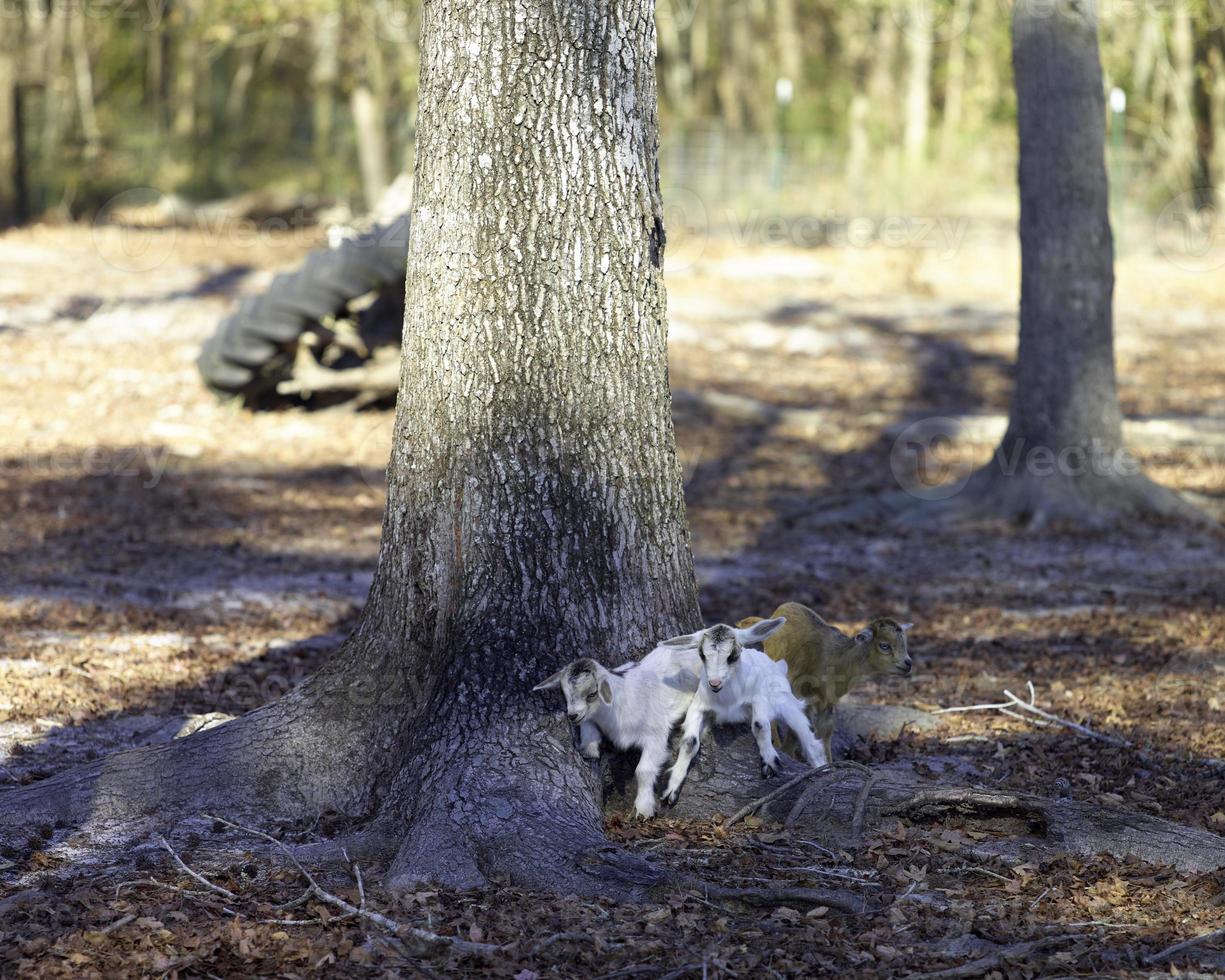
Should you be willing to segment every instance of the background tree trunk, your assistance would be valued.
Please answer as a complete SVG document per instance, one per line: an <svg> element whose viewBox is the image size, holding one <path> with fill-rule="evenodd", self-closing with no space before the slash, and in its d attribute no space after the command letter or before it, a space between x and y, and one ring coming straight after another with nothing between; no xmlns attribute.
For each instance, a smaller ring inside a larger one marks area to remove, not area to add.
<svg viewBox="0 0 1225 980"><path fill-rule="evenodd" d="M87 31L86 13L83 7L74 5L69 12L73 70L79 117L87 156L95 157L101 149L102 135L98 121L94 94L93 71L90 60Z"/></svg>
<svg viewBox="0 0 1225 980"><path fill-rule="evenodd" d="M951 25L953 33L949 41L940 136L940 161L946 165L953 165L959 143L963 138L963 105L966 77L967 47L970 36L970 26L973 15L973 0L955 0Z"/></svg>
<svg viewBox="0 0 1225 980"><path fill-rule="evenodd" d="M926 158L929 121L933 40L933 0L909 0L909 14L906 27L908 66L906 93L906 119L904 141L907 166L912 172L922 168Z"/></svg>
<svg viewBox="0 0 1225 980"><path fill-rule="evenodd" d="M334 138L336 91L340 73L340 61L342 17L339 9L326 9L312 23L312 37L314 56L310 74L313 103L313 145L316 164L324 173L331 169L331 160L334 150Z"/></svg>
<svg viewBox="0 0 1225 980"><path fill-rule="evenodd" d="M1194 107L1196 85L1194 53L1194 34L1191 13L1186 0L1173 0L1170 38L1170 54L1172 77L1170 92L1168 146L1166 157L1166 177L1172 190L1177 194L1196 187L1196 129Z"/></svg>
<svg viewBox="0 0 1225 980"><path fill-rule="evenodd" d="M17 58L17 44L19 32L10 25L4 37L0 39L0 228L16 223L22 219L23 202L19 193L19 134L17 128L18 73Z"/></svg>
<svg viewBox="0 0 1225 980"><path fill-rule="evenodd" d="M1112 315L1113 253L1104 152L1105 109L1095 10L1074 0L1019 0L1013 12L1013 54L1019 133L1020 232L1022 263L1019 348L1009 426L990 464L975 473L962 490L930 507L913 508L914 500L897 499L920 520L1007 518L1040 525L1053 520L1095 525L1138 513L1205 519L1182 497L1148 481L1124 449L1115 374Z"/></svg>

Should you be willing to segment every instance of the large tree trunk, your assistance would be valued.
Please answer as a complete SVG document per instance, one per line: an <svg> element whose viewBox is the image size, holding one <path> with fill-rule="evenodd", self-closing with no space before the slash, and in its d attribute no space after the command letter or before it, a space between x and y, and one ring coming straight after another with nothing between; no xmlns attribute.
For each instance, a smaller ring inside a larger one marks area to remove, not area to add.
<svg viewBox="0 0 1225 980"><path fill-rule="evenodd" d="M643 651L668 632L697 622L696 599L670 415L662 261L663 231L658 187L654 25L651 0L580 6L528 2L524 21L480 0L425 4L416 187L409 261L404 359L382 550L368 617L411 675L425 678L421 710L410 727L406 765L389 797L412 831L393 868L399 881L425 877L469 885L500 869L524 880L591 890L593 880L575 869L575 856L601 844L600 807L594 780L551 719L557 705L528 693L532 684L578 654L613 662Z"/></svg>
<svg viewBox="0 0 1225 980"><path fill-rule="evenodd" d="M422 28L421 105L401 382L379 567L362 621L337 657L299 690L258 712L167 747L130 753L0 796L0 844L43 824L117 841L200 810L308 817L329 808L364 821L370 838L393 843L392 881L403 886L424 878L467 887L496 876L564 891L637 896L659 873L612 850L603 834L600 773L579 757L554 695L531 694L532 685L578 655L618 663L699 622L667 378L662 209L658 188L653 3L642 0L583 6L523 1L514 10L482 0L427 0Z"/></svg>
<svg viewBox="0 0 1225 980"><path fill-rule="evenodd" d="M1101 525L1135 513L1202 518L1183 498L1148 481L1123 446L1115 373L1112 318L1113 254L1104 153L1105 112L1095 10L1074 0L1020 0L1013 14L1013 57L1017 96L1019 139L1020 232L1022 260L1019 349L1009 427L992 460L956 494L940 492L935 507L912 508L917 501L897 498L916 519L1011 518L1038 525L1051 521Z"/></svg>

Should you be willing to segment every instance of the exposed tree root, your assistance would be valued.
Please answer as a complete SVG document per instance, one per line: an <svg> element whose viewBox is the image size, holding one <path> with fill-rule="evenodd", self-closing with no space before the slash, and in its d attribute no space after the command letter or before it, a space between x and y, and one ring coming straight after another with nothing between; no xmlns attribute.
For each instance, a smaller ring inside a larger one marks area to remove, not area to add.
<svg viewBox="0 0 1225 980"><path fill-rule="evenodd" d="M1151 965L1163 962L1177 955L1204 943L1211 942L1221 939L1225 939L1225 928L1199 935L1173 945L1155 954L1149 956L1144 959L1145 965Z"/></svg>
<svg viewBox="0 0 1225 980"><path fill-rule="evenodd" d="M717 886L706 883L694 883L708 897L741 902L758 906L775 907L791 903L819 907L823 906L849 914L860 915L871 911L873 905L863 896L851 891L782 886L775 886L759 888L741 888Z"/></svg>
<svg viewBox="0 0 1225 980"><path fill-rule="evenodd" d="M1072 526L1081 529L1105 529L1133 519L1175 520L1216 527L1216 520L1181 494L1153 482L1142 474L1066 476L1058 473L1040 476L1030 472L1004 473L995 458L990 464L974 472L961 485L896 491L876 496L846 501L816 513L817 523L839 523L870 520L889 520L910 526L943 528L1010 523L1036 529L1052 525Z"/></svg>
<svg viewBox="0 0 1225 980"><path fill-rule="evenodd" d="M1085 858L1103 852L1119 857L1133 856L1155 864L1171 865L1185 871L1202 872L1225 868L1225 837L1139 812L1069 799L1049 799L1030 794L974 788L935 782L915 769L916 759L874 767L871 781L823 779L816 783L825 790L825 806L809 806L795 815L796 805L814 774L796 762L786 761L778 791L759 777L757 747L749 735L717 728L712 740L707 741L672 814L683 819L709 820L751 806L765 821L790 821L792 827L832 849L857 847L865 828L892 814L918 819L934 819L951 812L991 821L999 818L1000 845L1010 844L1036 854L1071 854ZM608 774L608 807L625 811L631 801L616 773ZM1028 826L1018 836L1017 818Z"/></svg>
<svg viewBox="0 0 1225 980"><path fill-rule="evenodd" d="M364 888L360 868L354 868L361 900L360 906L355 906L323 888L316 879L298 860L291 849L275 838L257 829L243 826L219 817L211 817L219 822L237 831L263 839L279 849L284 854L306 881L311 894L324 903L339 909L346 914L364 919L402 939L412 939L430 943L448 945L459 951L486 956L493 955L500 948L494 945L463 940L456 937L442 936L432 932L398 922L382 914L365 908ZM188 873L200 880L200 876L188 869Z"/></svg>
<svg viewBox="0 0 1225 980"><path fill-rule="evenodd" d="M984 956L957 967L918 975L927 980L955 980L981 976L995 970L1006 970L1010 965L1049 948L1083 937L1075 934L1065 934L1004 946Z"/></svg>
<svg viewBox="0 0 1225 980"><path fill-rule="evenodd" d="M296 865L349 864L355 854L369 867L391 867L385 881L394 889L411 889L428 880L466 888L505 880L532 889L639 900L682 882L661 867L610 843L602 829L604 811L628 811L633 791L632 760L619 755L595 768L580 759L560 725L461 745L518 745L515 754L473 755L448 770L454 777L432 783L429 797L420 792L420 773L433 765L418 758L382 788L383 802L364 826L352 827L341 841L271 845ZM788 760L778 783L761 780L757 746L748 733L717 728L694 768L672 815L700 821L755 812L768 821L782 821L831 849L859 847L865 827L893 814L924 821L954 812L1000 825L981 848L1055 854L1130 856L1196 873L1225 868L1225 838L1145 814L1086 802L935 782L915 769L916 759L874 767L866 780L833 778L861 768L845 764L814 771ZM314 734L289 740L283 714L270 726L257 713L166 746L133 751L39 783L0 792L0 840L24 852L31 837L52 836L42 844L80 861L98 855L129 866L143 849L130 846L164 832L165 842L143 847L180 853L189 834L194 855L221 851L200 812L213 801L226 805L227 820L258 822L310 819L329 811L360 817L362 810L337 807L350 780L313 781L308 792L296 791L282 770L274 782L263 776L271 766L309 775L306 759L285 766L281 755L292 744L305 744L326 771L336 769ZM352 796L347 800L369 808L370 800Z"/></svg>
<svg viewBox="0 0 1225 980"><path fill-rule="evenodd" d="M1149 518L1208 524L1212 519L1174 491L1155 483L1140 473L1106 476L1088 475L1073 477L1056 474L1039 476L1029 472L1003 473L995 461L971 475L962 491L938 501L913 498L916 504L900 515L904 523L942 526L1007 521L1035 528L1051 525L1072 525L1083 528L1106 528L1128 519Z"/></svg>

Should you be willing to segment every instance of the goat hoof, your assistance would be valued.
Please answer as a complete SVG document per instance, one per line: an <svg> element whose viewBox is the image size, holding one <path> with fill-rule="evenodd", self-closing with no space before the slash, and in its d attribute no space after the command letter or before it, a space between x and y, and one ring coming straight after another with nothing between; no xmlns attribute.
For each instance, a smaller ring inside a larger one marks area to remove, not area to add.
<svg viewBox="0 0 1225 980"><path fill-rule="evenodd" d="M762 774L762 778L767 779L772 778L778 775L779 771L777 763L768 763L763 763L761 770Z"/></svg>
<svg viewBox="0 0 1225 980"><path fill-rule="evenodd" d="M666 806L671 807L675 806L679 799L679 790L668 793L663 799L663 801Z"/></svg>

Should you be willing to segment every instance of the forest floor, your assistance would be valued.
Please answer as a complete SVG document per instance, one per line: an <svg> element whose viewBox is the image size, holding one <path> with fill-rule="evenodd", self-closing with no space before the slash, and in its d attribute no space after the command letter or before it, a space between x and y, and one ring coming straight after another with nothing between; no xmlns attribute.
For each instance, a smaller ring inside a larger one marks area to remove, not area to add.
<svg viewBox="0 0 1225 980"><path fill-rule="evenodd" d="M939 729L856 746L849 758L868 765L931 754L958 758L982 785L1116 804L1225 834L1225 746L1225 564L1220 533L1183 527L1133 526L1105 536L1068 530L949 532L821 521L823 505L897 488L898 435L923 418L960 418L959 437L932 455L953 476L988 458L1006 410L1016 337L1017 251L1009 235L971 228L955 241L804 250L720 239L684 242L670 257L672 386L706 621L767 614L782 600L802 600L845 628L882 613L913 622L914 677L865 684L861 699L930 709L998 701L1006 688L1128 745L1111 744L987 711L948 715ZM192 360L220 315L315 243L307 239L149 231L118 238L86 229L42 227L0 237L0 784L30 782L116 749L168 739L193 715L244 712L280 695L330 655L363 605L378 547L392 413L339 407L253 414L219 404L199 385ZM870 829L861 848L841 853L750 817L730 830L667 820L609 825L613 837L714 884L852 883L881 910L857 917L796 900L757 911L691 891L647 907L495 891L424 891L399 901L369 885L369 904L408 924L504 947L488 960L399 940L315 901L276 911L303 890L296 874L251 860L217 879L235 898L208 891L165 859L120 891L47 848L21 864L0 855L0 975L87 977L489 975L520 977L1021 976L1225 975L1222 939L1147 966L1144 959L1180 940L1225 927L1225 872L1194 874L1103 856L1014 863L966 856L983 831L970 819L921 822L893 817ZM1219 510L1225 502L1225 277L1203 260L1192 267L1139 248L1118 261L1117 322L1121 395L1136 453L1151 475ZM334 887L356 901L355 881Z"/></svg>

